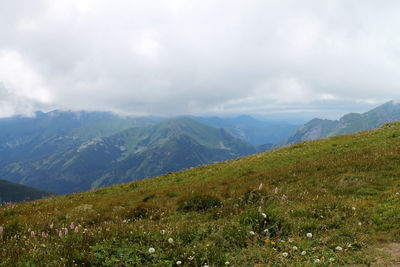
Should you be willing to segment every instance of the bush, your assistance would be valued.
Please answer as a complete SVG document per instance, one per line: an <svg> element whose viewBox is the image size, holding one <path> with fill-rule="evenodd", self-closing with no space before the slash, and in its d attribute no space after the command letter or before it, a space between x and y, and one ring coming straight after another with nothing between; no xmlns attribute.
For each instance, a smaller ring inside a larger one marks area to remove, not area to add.
<svg viewBox="0 0 400 267"><path fill-rule="evenodd" d="M134 208L128 211L128 212L127 216L132 220L145 219L149 218L155 220L160 218L160 213L161 215L162 208L159 207L154 205L149 204L145 203L147 204L141 204Z"/></svg>
<svg viewBox="0 0 400 267"><path fill-rule="evenodd" d="M195 211L205 211L210 209L213 208L221 207L222 203L220 199L215 196L205 195L198 195L194 196L181 198L178 202L178 211L186 212Z"/></svg>

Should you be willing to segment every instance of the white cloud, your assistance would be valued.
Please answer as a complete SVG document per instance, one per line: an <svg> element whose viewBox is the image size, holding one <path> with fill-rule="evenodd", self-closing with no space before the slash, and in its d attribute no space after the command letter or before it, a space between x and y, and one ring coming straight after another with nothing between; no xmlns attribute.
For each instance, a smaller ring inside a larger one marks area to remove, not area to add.
<svg viewBox="0 0 400 267"><path fill-rule="evenodd" d="M128 114L145 114L168 115L188 113L264 113L300 110L324 110L336 102L338 114L347 108L351 110L356 106L362 109L390 99L400 98L400 37L397 33L400 23L398 16L400 5L397 1L388 1L383 5L374 1L365 1L361 4L346 0L332 1L307 0L301 2L292 0L274 1L254 0L250 1L228 0L217 1L165 0L148 1L64 0L5 0L0 3L0 81L9 96L0 102L2 114L22 113L25 106L28 114L34 108L49 106L68 109L106 109Z"/></svg>

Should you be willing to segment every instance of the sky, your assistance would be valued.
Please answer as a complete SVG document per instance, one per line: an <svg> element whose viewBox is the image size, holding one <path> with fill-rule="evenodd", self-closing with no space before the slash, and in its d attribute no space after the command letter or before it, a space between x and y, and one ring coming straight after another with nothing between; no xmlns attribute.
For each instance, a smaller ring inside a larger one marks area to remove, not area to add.
<svg viewBox="0 0 400 267"><path fill-rule="evenodd" d="M252 114L258 116L281 118L292 117L310 117L337 118L348 112L363 112L387 101L400 98L400 1L316 0L241 0L112 0L0 0L0 118L15 115L31 115L38 110L102 110L136 116L149 115L164 116L213 114L217 115Z"/></svg>

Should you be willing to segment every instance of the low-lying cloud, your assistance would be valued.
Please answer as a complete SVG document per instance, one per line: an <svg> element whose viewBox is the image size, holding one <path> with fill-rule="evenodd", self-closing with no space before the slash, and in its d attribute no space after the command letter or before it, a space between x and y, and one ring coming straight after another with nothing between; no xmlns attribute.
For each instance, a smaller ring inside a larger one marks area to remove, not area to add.
<svg viewBox="0 0 400 267"><path fill-rule="evenodd" d="M387 1L383 4L376 1L330 1L267 1L261 0L247 1L225 0L221 1L159 0L154 1L102 0L5 0L0 3L0 117L16 114L30 114L36 109L110 110L119 113L136 115L219 114L242 113L259 114L304 111L316 114L338 114L346 110L362 110L391 99L400 98L400 38L398 34L400 3L396 1Z"/></svg>

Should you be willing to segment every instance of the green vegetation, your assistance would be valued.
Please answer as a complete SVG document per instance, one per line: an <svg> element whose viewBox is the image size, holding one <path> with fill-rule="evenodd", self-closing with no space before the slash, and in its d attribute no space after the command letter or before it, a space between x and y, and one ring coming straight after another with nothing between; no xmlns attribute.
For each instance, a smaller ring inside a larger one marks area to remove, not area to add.
<svg viewBox="0 0 400 267"><path fill-rule="evenodd" d="M51 193L33 188L9 182L4 180L0 180L0 204L4 202L15 202L26 201L44 198L53 195Z"/></svg>
<svg viewBox="0 0 400 267"><path fill-rule="evenodd" d="M5 266L45 265L56 266L62 264L83 266L175 266L181 264L185 266L279 266L384 265L385 260L390 263L389 255L376 248L385 246L386 242L400 242L399 204L400 178L400 123L391 123L374 130L315 141L309 141L263 153L220 163L216 163L158 177L77 194L37 201L5 206L0 209L0 225L4 228L1 238L0 262Z"/></svg>

